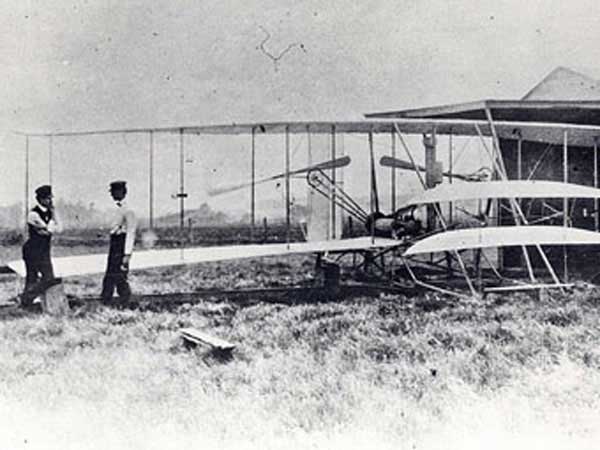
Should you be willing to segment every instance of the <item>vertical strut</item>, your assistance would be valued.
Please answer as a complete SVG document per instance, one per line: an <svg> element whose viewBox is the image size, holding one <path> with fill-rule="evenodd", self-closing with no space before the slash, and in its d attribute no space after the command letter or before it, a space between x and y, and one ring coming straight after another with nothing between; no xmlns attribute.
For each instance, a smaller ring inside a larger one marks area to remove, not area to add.
<svg viewBox="0 0 600 450"><path fill-rule="evenodd" d="M568 184L568 131L564 129L563 134L563 182ZM565 244L563 247L563 263L564 279L565 283L568 282L568 257L567 248ZM569 200L565 197L563 200L563 227L567 227L569 218L568 216Z"/></svg>
<svg viewBox="0 0 600 450"><path fill-rule="evenodd" d="M593 155L594 161L593 160L594 174L594 187L598 189L598 138L594 139ZM594 215L595 231L598 232L599 230L599 203L598 198L594 198Z"/></svg>
<svg viewBox="0 0 600 450"><path fill-rule="evenodd" d="M449 183L452 184L453 182L453 135L450 131L449 138L448 158L449 170ZM453 222L453 203L454 202L450 201L448 206L449 218L449 223L452 224Z"/></svg>
<svg viewBox="0 0 600 450"><path fill-rule="evenodd" d="M396 168L391 166L391 210L393 214L396 210ZM396 135L393 129L391 135L391 146L392 158L396 159Z"/></svg>
<svg viewBox="0 0 600 450"><path fill-rule="evenodd" d="M336 239L337 218L336 217L336 204L335 199L337 194L336 191L336 173L335 169L331 169L332 188L331 197L331 224L332 226L331 231L331 235L332 239ZM331 160L336 159L336 129L335 125L332 125L331 130Z"/></svg>
<svg viewBox="0 0 600 450"><path fill-rule="evenodd" d="M522 180L523 175L522 170L522 134L519 130L518 132L517 149L517 178L518 180ZM519 199L518 202L521 207L522 204L522 199Z"/></svg>
<svg viewBox="0 0 600 450"><path fill-rule="evenodd" d="M517 146L517 178L518 180L522 180L522 135L519 131L518 135Z"/></svg>
<svg viewBox="0 0 600 450"><path fill-rule="evenodd" d="M27 219L29 207L29 137L27 134L25 137L25 190L24 205L25 209L24 214L24 228L27 229Z"/></svg>
<svg viewBox="0 0 600 450"><path fill-rule="evenodd" d="M311 229L312 230L313 215L314 201L314 190L309 186L307 194L307 198L308 214L306 226L306 236L308 241L312 235ZM313 164L312 146L312 142L310 130L310 126L308 123L306 126L307 140L307 150L308 156L307 165L310 166Z"/></svg>
<svg viewBox="0 0 600 450"><path fill-rule="evenodd" d="M290 239L290 142L289 125L287 125L285 129L285 203L286 225L286 241L289 247Z"/></svg>
<svg viewBox="0 0 600 450"><path fill-rule="evenodd" d="M48 174L49 184L52 185L53 179L53 135L49 136L48 158Z"/></svg>
<svg viewBox="0 0 600 450"><path fill-rule="evenodd" d="M184 169L184 139L183 128L180 128L179 133L179 143L180 163L179 167L180 175L180 187L179 191L180 207L180 229L183 233L184 225L185 203Z"/></svg>
<svg viewBox="0 0 600 450"><path fill-rule="evenodd" d="M149 228L153 230L154 224L154 204L153 206L154 198L154 132L151 130L149 133L149 197Z"/></svg>
<svg viewBox="0 0 600 450"><path fill-rule="evenodd" d="M370 174L369 199L370 215L372 219L371 222L370 232L372 241L374 244L374 233L375 227L374 212L376 211L374 186L375 186L374 158L373 134L372 130L368 132L369 156Z"/></svg>
<svg viewBox="0 0 600 450"><path fill-rule="evenodd" d="M251 227L251 240L253 241L255 233L255 197L256 191L255 182L256 170L255 159L256 155L255 140L256 136L255 135L256 130L255 127L252 127L251 136L251 180L250 205Z"/></svg>

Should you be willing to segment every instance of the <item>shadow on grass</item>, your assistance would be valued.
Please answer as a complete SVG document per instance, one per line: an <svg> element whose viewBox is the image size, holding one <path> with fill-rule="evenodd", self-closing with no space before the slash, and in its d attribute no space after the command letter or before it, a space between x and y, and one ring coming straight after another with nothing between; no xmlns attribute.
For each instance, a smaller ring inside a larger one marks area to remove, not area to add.
<svg viewBox="0 0 600 450"><path fill-rule="evenodd" d="M186 351L195 353L202 361L205 364L210 367L219 364L226 364L233 361L233 350L227 350L216 348L211 348L193 343L183 339L183 347Z"/></svg>

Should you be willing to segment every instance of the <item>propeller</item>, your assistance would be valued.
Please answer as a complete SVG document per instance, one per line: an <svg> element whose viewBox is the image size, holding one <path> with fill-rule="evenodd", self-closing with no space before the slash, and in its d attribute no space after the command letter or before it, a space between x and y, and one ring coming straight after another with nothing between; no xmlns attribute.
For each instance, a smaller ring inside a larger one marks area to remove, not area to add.
<svg viewBox="0 0 600 450"><path fill-rule="evenodd" d="M344 156L339 158L323 162L295 170L290 171L288 175L296 175L309 172L313 170L329 170L344 167L350 164L351 160L350 156ZM252 181L234 185L217 187L208 191L208 196L216 196L236 191L252 185ZM286 177L286 172L281 173L254 181L255 185L264 183Z"/></svg>
<svg viewBox="0 0 600 450"><path fill-rule="evenodd" d="M426 167L419 165L414 166L411 162L388 156L384 156L380 159L380 163L382 166L408 170L413 170L426 171ZM461 179L465 181L483 181L491 176L491 170L485 167L480 169L472 174L466 174L468 175L445 172L443 172L443 176Z"/></svg>

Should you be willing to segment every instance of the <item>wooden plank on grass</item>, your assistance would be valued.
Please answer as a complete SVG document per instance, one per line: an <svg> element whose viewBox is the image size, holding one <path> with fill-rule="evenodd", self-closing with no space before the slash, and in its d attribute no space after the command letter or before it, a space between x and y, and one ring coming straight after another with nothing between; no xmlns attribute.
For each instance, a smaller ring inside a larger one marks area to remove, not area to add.
<svg viewBox="0 0 600 450"><path fill-rule="evenodd" d="M207 345L213 348L224 351L230 351L234 349L235 345L229 342L196 329L192 328L184 328L180 330L183 339L196 344L202 344Z"/></svg>

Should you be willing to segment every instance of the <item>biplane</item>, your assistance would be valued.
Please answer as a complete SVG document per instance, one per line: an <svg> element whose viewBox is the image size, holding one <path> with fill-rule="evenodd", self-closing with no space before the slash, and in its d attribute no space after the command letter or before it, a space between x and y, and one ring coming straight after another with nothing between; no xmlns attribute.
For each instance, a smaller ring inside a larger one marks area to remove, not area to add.
<svg viewBox="0 0 600 450"><path fill-rule="evenodd" d="M364 120L348 122L284 122L42 133L24 133L25 137L63 137L101 134L166 133L190 135L250 136L252 161L250 180L211 188L209 195L216 196L247 189L251 197L250 216L254 227L257 185L278 180L284 182L286 233L285 242L274 243L144 250L136 251L131 261L131 270L246 258L308 254L340 263L348 255L361 256L352 268L366 271L382 285L431 289L451 295L476 295L522 289L562 288L568 285L568 246L599 246L598 207L599 198L597 145L600 129L595 118L600 116L600 101L553 101L528 98L514 101L487 100L480 102L414 110L369 114ZM341 133L366 136L369 165L364 171L368 176L368 207L351 196L338 181L340 171L354 163L350 157L336 153L336 140ZM490 164L468 174L455 173L451 166L445 171L436 157L436 144L440 136L460 136L478 139ZM258 134L284 136L285 171L257 180L254 159L255 139ZM290 233L291 199L290 179L303 176L309 191L317 198L309 212L304 242L292 242ZM103 272L106 256L95 254L54 258L56 275L66 277ZM322 135L330 139L330 145L323 149L311 149L309 164L298 169L290 166L290 138L292 134ZM569 148L577 152L592 151L593 183L571 183L569 177ZM396 205L396 195L403 190L396 185L395 172L411 170L420 184L420 192ZM533 177L549 149L559 149L563 167L548 180ZM392 204L389 211L384 211L379 200L378 173L381 169L391 171ZM526 142L543 149L528 176L523 176L523 146ZM376 161L373 140L374 135L390 135L390 154ZM406 135L423 136L425 164L419 164L407 142ZM349 220L360 225L359 236L343 235L339 220L342 214ZM581 216L593 216L594 228L578 227L575 205L586 201ZM10 261L6 267L20 275L25 275L23 261ZM182 184L179 195L182 211L186 195ZM503 259L518 262L509 271ZM398 142L406 159L398 157ZM476 212L467 210L475 203Z"/></svg>

